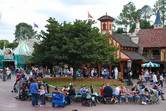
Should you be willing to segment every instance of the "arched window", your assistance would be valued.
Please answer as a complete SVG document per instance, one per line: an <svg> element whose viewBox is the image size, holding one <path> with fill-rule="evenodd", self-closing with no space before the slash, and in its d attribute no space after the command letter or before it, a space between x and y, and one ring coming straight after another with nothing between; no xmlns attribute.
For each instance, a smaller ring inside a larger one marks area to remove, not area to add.
<svg viewBox="0 0 166 111"><path fill-rule="evenodd" d="M110 23L110 30L112 30L112 25Z"/></svg>
<svg viewBox="0 0 166 111"><path fill-rule="evenodd" d="M103 30L106 30L106 24L104 22L103 26Z"/></svg>

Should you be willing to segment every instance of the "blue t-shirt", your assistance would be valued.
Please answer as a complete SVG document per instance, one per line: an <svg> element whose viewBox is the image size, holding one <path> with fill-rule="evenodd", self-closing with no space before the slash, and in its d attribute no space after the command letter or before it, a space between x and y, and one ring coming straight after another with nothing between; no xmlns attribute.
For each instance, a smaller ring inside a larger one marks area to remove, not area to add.
<svg viewBox="0 0 166 111"><path fill-rule="evenodd" d="M38 85L38 84L33 82L32 84L31 82L30 89L32 94L37 94L38 92L38 88L39 90Z"/></svg>

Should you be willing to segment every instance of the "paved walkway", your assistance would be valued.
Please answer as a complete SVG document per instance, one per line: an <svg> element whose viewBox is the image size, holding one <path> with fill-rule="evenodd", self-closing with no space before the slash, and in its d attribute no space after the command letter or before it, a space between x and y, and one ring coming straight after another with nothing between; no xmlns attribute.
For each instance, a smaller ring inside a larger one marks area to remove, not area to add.
<svg viewBox="0 0 166 111"><path fill-rule="evenodd" d="M51 102L47 102L47 105L42 107L32 107L31 102L32 101L26 100L28 101L23 101L17 100L14 98L16 95L16 93L11 93L12 88L15 80L15 76L12 76L12 80L8 80L5 82L4 82L0 80L0 111L47 111L73 111L71 110L76 109L79 111L166 111L166 101L164 101L160 100L160 102L157 106L157 104L149 105L129 104L109 104L97 104L97 106L85 107L87 106L82 106L81 103L76 103L72 102L71 105L64 107L66 108L58 107L54 107L54 109L51 105ZM165 95L166 93L166 89L164 89ZM152 87L148 84L147 86L150 87ZM165 96L166 98L166 95Z"/></svg>

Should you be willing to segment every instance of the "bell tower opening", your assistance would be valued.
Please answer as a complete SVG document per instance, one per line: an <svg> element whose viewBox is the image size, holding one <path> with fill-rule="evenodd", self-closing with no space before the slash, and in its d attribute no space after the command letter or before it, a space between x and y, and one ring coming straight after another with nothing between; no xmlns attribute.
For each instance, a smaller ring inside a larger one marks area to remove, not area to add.
<svg viewBox="0 0 166 111"><path fill-rule="evenodd" d="M101 23L101 32L102 34L106 34L107 33L112 35L112 23L115 19L112 17L108 15L107 16L107 12L106 15L103 16L98 19Z"/></svg>

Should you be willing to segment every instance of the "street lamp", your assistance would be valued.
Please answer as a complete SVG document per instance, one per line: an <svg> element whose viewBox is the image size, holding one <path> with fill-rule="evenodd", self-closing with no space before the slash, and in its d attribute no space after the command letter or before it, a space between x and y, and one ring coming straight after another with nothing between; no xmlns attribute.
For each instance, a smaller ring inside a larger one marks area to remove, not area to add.
<svg viewBox="0 0 166 111"><path fill-rule="evenodd" d="M127 61L127 66L128 70L130 70L132 65L132 61L130 60Z"/></svg>

